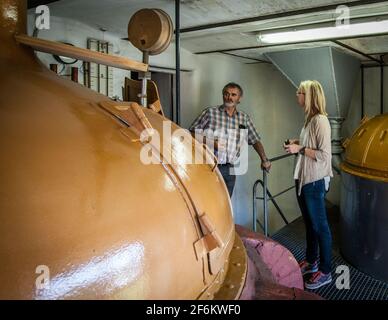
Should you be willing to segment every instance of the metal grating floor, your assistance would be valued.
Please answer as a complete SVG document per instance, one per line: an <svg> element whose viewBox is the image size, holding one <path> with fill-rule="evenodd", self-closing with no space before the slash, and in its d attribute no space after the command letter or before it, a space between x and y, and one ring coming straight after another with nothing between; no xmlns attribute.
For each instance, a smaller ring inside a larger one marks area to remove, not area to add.
<svg viewBox="0 0 388 320"><path fill-rule="evenodd" d="M332 218L332 214L329 209L329 221L332 229L333 239L333 261L332 259L333 270L332 275L334 280L329 284L313 291L322 297L328 300L388 300L388 283L375 279L359 271L344 260L339 253L338 244L338 219ZM305 237L304 224L302 218L299 218L283 228L272 236L271 238L288 248L298 261L304 259L305 247ZM348 265L350 272L350 289L337 289L335 282L337 275L335 271L338 265ZM336 215L338 218L338 211Z"/></svg>

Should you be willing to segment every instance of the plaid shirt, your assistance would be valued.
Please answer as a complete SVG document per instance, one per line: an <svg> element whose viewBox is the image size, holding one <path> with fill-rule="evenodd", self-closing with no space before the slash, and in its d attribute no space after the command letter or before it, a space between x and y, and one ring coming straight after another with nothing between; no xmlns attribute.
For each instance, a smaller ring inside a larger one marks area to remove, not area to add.
<svg viewBox="0 0 388 320"><path fill-rule="evenodd" d="M224 105L216 107L210 107L204 110L200 116L196 119L189 129L192 132L206 136L209 139L218 138L219 149L215 152L220 164L230 163L233 164L237 161L240 154L241 145L247 140L249 145L253 145L261 139L255 128L249 116L241 111L237 111L231 116L228 115ZM224 143L225 147L220 147L220 143Z"/></svg>

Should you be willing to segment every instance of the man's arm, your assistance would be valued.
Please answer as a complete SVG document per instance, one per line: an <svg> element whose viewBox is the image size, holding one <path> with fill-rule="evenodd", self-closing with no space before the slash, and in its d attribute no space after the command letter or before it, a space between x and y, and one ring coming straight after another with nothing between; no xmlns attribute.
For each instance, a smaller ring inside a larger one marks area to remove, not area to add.
<svg viewBox="0 0 388 320"><path fill-rule="evenodd" d="M257 142L253 144L253 146L256 152L257 152L261 159L261 168L266 170L267 172L269 171L271 167L271 163L268 159L265 153L264 147L260 141L257 141Z"/></svg>
<svg viewBox="0 0 388 320"><path fill-rule="evenodd" d="M247 117L248 141L249 144L253 146L256 152L257 152L261 159L261 168L266 170L268 173L271 167L271 164L266 155L262 144L260 141L260 137L252 121L248 115Z"/></svg>

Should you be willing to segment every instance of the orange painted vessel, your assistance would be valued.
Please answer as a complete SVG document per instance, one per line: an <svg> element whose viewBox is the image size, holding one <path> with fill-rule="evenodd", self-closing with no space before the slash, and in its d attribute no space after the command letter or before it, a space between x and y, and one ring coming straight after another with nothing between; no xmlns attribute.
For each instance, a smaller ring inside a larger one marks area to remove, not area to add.
<svg viewBox="0 0 388 320"><path fill-rule="evenodd" d="M0 143L1 147L0 172L1 177L0 192L0 299L185 299L212 298L223 282L228 269L228 258L235 240L235 234L230 201L223 180L214 163L199 165L179 164L179 159L193 149L193 139L172 141L173 164L161 163L147 166L140 161L140 153L145 143L139 140L139 131L146 121L162 135L163 117L149 109L142 108L134 103L117 103L104 96L71 81L61 78L41 64L35 56L33 50L16 42L15 33L26 33L26 0L2 0L0 11L0 73ZM172 123L172 131L179 128Z"/></svg>

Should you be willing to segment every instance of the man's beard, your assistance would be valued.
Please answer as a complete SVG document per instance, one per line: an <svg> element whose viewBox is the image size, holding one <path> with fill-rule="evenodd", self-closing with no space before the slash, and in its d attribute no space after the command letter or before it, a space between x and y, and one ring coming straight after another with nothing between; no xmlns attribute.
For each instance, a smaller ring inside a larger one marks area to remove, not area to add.
<svg viewBox="0 0 388 320"><path fill-rule="evenodd" d="M237 105L235 103L231 102L224 102L224 106L227 107L234 107Z"/></svg>

